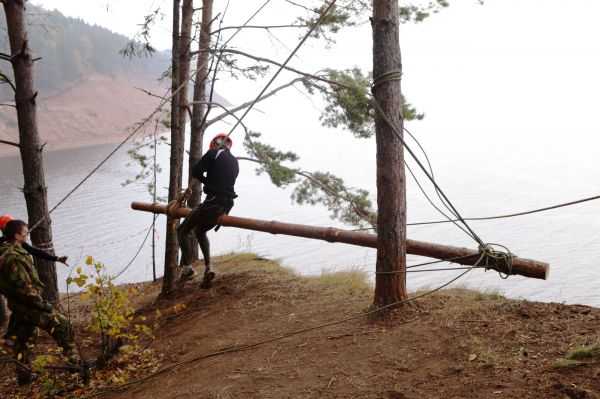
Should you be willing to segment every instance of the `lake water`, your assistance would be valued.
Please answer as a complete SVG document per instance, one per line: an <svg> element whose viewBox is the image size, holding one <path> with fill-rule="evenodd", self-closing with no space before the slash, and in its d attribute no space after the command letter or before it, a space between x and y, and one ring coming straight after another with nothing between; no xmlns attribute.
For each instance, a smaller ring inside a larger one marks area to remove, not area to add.
<svg viewBox="0 0 600 399"><path fill-rule="evenodd" d="M598 143L587 136L575 137L566 146L548 136L502 134L492 131L484 135L450 128L440 133L440 127L426 121L409 126L419 135L432 160L438 181L465 217L489 216L533 209L599 194ZM509 297L600 306L600 200L553 211L515 218L470 223L484 241L503 244L519 256L549 262L551 266L549 281L540 281L515 276L503 281L495 272L473 271L454 284L485 290L498 290ZM106 264L110 273L118 273L136 255L152 222L152 214L130 210L131 201L151 201L143 185L121 186L138 171L137 166L128 166L129 158L123 148L52 215L55 246L57 254L69 256L71 266L81 265L88 254ZM218 233L209 233L214 255L237 251L252 251L266 257L278 260L302 274L317 274L324 270L336 270L352 267L364 269L373 277L375 252L371 249L223 227ZM373 140L354 140L345 133L325 133L318 123L305 121L265 136L275 145L296 150L301 156L301 166L307 170L329 170L344 177L350 185L367 188L374 192L375 160ZM277 189L263 176L256 176L255 165L242 162L236 191L240 194L231 215L325 226L344 227L329 219L327 211L320 207L292 205L289 196L292 189ZM45 153L46 176L50 206L54 205L117 145L105 144L92 147ZM3 179L0 183L0 212L26 218L23 196L18 187L22 186L21 166L19 157L0 158ZM411 239L475 248L475 242L451 225L409 226L408 235ZM408 200L409 223L440 219L409 177ZM120 277L120 282L152 279L150 237L133 263ZM440 285L460 272L409 273L408 284L411 290ZM157 217L157 270L162 275L165 215ZM159 163L168 166L168 146L160 148ZM60 281L64 282L69 270L58 264ZM168 177L166 172L160 176L159 187L164 191ZM271 124L285 123L284 111L272 120ZM409 265L421 262L424 258L409 256ZM238 155L241 150L236 141L233 149Z"/></svg>

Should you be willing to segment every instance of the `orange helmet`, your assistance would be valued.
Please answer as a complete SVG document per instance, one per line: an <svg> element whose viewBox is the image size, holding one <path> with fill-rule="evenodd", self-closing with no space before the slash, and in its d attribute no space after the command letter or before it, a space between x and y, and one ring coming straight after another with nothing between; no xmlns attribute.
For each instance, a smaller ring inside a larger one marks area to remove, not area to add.
<svg viewBox="0 0 600 399"><path fill-rule="evenodd" d="M8 215L4 215L0 216L0 229L3 230L8 222L14 219L12 216Z"/></svg>
<svg viewBox="0 0 600 399"><path fill-rule="evenodd" d="M209 147L210 150L217 149L221 148L225 143L227 147L227 148L231 148L233 143L231 139L228 135L224 133L220 133L215 136L211 141Z"/></svg>

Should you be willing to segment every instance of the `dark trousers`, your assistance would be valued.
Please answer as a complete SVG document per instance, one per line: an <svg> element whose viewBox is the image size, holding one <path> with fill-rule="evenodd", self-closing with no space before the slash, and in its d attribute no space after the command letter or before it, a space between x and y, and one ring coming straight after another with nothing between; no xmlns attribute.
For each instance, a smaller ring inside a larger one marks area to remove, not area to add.
<svg viewBox="0 0 600 399"><path fill-rule="evenodd" d="M193 260L192 257L193 252L189 238L193 230L194 231L204 258L205 265L210 265L210 244L208 239L206 233L217 225L217 219L220 215L229 213L233 206L233 200L220 198L209 195L203 203L193 209L183 221L178 228L178 239L182 254L180 264L183 265L190 265Z"/></svg>

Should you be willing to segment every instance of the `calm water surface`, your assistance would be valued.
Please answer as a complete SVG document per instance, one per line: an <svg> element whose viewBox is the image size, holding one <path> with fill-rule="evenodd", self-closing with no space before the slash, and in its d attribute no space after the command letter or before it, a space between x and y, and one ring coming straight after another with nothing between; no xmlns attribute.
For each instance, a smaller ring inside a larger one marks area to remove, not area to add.
<svg viewBox="0 0 600 399"><path fill-rule="evenodd" d="M437 171L436 177L465 217L487 216L531 209L598 194L599 170L597 160L598 144L573 139L572 148L554 144L551 139L540 143L536 138L506 137L496 143L494 152L480 151L490 139L483 136L466 137L460 146L440 135L423 139ZM473 271L456 283L483 290L497 290L512 297L600 306L600 202L595 202L543 213L516 218L472 223L473 227L485 241L504 244L519 256L550 262L551 268L549 281L543 281L514 277L502 281L495 272ZM131 201L151 201L143 185L121 186L123 182L138 172L136 167L127 165L130 160L122 149L52 215L56 253L68 255L72 266L81 265L87 254L106 264L111 273L118 273L129 263L141 246L152 220L151 214L130 210ZM317 274L322 271L356 267L374 273L375 250L345 245L246 231L233 228L222 228L218 233L210 232L213 254L250 250L281 262L303 274ZM232 215L326 226L338 226L323 208L292 205L289 196L291 190L276 189L264 176L256 176L254 164L241 163L241 172L236 189L239 195ZM344 176L350 184L374 190L374 143L370 140L347 140L341 150L338 135L320 135L318 149L310 144L311 140L290 140L301 155L306 170L331 170ZM48 152L45 161L50 207L55 204L113 149L116 143L85 148ZM20 159L16 157L0 158L0 166L4 177L0 184L1 212L24 218L26 214L22 193L18 189L22 184ZM409 227L409 238L451 245L477 247L470 238L451 225ZM139 281L153 278L150 237L133 263L120 277L121 281ZM409 222L436 220L440 218L410 180L408 198ZM455 276L458 272L408 274L409 289L435 287ZM157 270L162 275L165 216L159 216L157 228ZM160 163L168 165L168 147L160 148ZM64 281L70 269L59 265L60 281ZM163 190L167 183L167 175L163 172L159 186ZM409 265L425 260L410 256ZM301 134L291 130L290 136Z"/></svg>

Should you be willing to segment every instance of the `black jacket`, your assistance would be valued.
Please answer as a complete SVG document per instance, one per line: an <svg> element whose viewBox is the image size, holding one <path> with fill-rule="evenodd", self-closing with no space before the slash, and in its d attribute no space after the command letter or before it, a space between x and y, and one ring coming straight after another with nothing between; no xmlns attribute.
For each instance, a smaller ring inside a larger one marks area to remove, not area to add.
<svg viewBox="0 0 600 399"><path fill-rule="evenodd" d="M43 250L32 246L24 242L21 246L26 252L35 257L50 261L57 261L58 257L49 253L49 252ZM0 239L0 244L7 242L9 240L5 237L3 235Z"/></svg>
<svg viewBox="0 0 600 399"><path fill-rule="evenodd" d="M233 199L237 197L234 188L235 182L239 172L239 167L237 159L231 153L228 149L214 149L206 152L192 170L192 175L204 185L203 191L208 195L215 196L222 199Z"/></svg>

